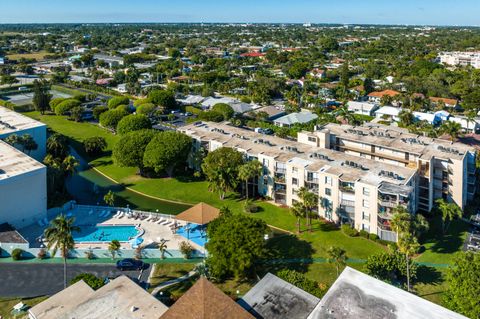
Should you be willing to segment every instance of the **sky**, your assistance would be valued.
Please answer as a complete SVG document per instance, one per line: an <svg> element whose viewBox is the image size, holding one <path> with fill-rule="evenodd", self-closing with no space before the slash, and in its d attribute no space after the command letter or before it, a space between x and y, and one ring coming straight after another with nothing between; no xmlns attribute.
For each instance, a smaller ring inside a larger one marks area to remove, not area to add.
<svg viewBox="0 0 480 319"><path fill-rule="evenodd" d="M55 23L148 22L240 22L259 23L263 22L306 23L392 24L447 25L480 25L480 0L285 0L119 0L0 0L0 23Z"/></svg>

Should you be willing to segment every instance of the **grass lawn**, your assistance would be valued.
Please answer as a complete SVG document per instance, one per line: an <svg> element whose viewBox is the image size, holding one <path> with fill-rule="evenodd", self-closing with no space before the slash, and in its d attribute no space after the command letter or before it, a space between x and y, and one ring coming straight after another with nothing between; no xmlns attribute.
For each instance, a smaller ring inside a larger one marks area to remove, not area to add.
<svg viewBox="0 0 480 319"><path fill-rule="evenodd" d="M22 58L29 59L36 59L37 61L42 60L44 59L46 55L52 54L45 51L40 51L38 52L22 54L8 54L7 57L8 59L13 60L18 60Z"/></svg>
<svg viewBox="0 0 480 319"><path fill-rule="evenodd" d="M9 318L13 318L13 316L11 316L11 312L14 306L19 303L22 302L30 307L32 307L48 298L49 297L37 297L35 298L1 298L0 301L0 317L5 319Z"/></svg>

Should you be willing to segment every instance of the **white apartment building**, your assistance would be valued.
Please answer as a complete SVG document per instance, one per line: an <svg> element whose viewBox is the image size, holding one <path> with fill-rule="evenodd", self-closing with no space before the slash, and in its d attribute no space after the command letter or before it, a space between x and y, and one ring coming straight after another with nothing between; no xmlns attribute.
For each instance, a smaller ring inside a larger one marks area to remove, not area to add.
<svg viewBox="0 0 480 319"><path fill-rule="evenodd" d="M298 200L297 192L300 187L305 186L320 197L317 211L320 216L333 221L351 223L355 228L376 234L382 239L395 241L396 237L390 226L391 210L401 204L414 214L419 209L430 210L436 198L444 198L454 201L463 208L467 201L467 195L472 196L474 192L475 156L474 150L461 144L450 145L449 142L418 137L400 129L379 125L368 125L356 128L349 126L334 124L329 124L313 132L300 132L296 141L258 134L251 130L234 127L224 123L197 122L183 127L181 131L194 139L195 148L203 147L209 152L221 147L231 147L243 153L250 159L258 159L264 166L263 175L251 185L259 194L272 198L276 203L289 205Z"/></svg>
<svg viewBox="0 0 480 319"><path fill-rule="evenodd" d="M4 142L0 141L0 224L4 223L8 223L17 228L21 228L29 225L47 217L47 191L46 178L47 170L44 165Z"/></svg>
<svg viewBox="0 0 480 319"><path fill-rule="evenodd" d="M37 149L32 151L28 155L34 158L38 161L42 162L46 154L47 127L45 124L18 113L4 107L0 107L0 139L4 139L9 136L15 134L19 136L26 134L30 134L38 145Z"/></svg>
<svg viewBox="0 0 480 319"><path fill-rule="evenodd" d="M480 52L442 52L439 57L442 64L452 66L472 66L473 68L480 69Z"/></svg>

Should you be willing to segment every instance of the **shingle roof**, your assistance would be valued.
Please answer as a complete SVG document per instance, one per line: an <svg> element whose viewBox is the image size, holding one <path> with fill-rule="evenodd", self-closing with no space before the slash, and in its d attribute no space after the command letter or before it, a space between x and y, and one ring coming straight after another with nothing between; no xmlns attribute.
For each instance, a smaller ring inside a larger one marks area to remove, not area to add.
<svg viewBox="0 0 480 319"><path fill-rule="evenodd" d="M181 213L174 218L201 225L207 224L219 216L220 210L216 208L205 203L202 202L194 206Z"/></svg>
<svg viewBox="0 0 480 319"><path fill-rule="evenodd" d="M205 278L201 277L182 297L171 306L172 307L159 318L164 319L223 319L227 318L232 319L251 319L255 318L216 287Z"/></svg>
<svg viewBox="0 0 480 319"><path fill-rule="evenodd" d="M288 125L292 125L298 123L307 123L314 120L318 118L318 116L308 111L304 111L296 113L291 113L285 116L279 118L275 120L275 123L279 123Z"/></svg>

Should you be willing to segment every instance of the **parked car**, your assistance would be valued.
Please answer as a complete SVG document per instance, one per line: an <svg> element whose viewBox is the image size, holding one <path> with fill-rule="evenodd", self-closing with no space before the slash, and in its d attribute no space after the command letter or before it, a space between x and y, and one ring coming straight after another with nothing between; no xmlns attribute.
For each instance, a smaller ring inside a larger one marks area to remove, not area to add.
<svg viewBox="0 0 480 319"><path fill-rule="evenodd" d="M125 258L127 259L124 259L117 261L116 266L116 268L122 271L127 270L141 270L144 268L145 264L140 260L138 260L130 258Z"/></svg>

